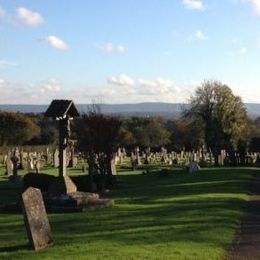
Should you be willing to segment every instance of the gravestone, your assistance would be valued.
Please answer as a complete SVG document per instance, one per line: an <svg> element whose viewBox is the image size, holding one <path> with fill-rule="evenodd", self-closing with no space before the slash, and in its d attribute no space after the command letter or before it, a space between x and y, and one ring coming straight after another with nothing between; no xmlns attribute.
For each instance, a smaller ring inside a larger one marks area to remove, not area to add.
<svg viewBox="0 0 260 260"><path fill-rule="evenodd" d="M17 152L16 151L13 153L13 157L12 155L11 160L13 164L13 176L15 179L18 175L19 158L17 155Z"/></svg>
<svg viewBox="0 0 260 260"><path fill-rule="evenodd" d="M117 175L116 164L115 163L115 159L112 159L111 162L111 171L112 175Z"/></svg>
<svg viewBox="0 0 260 260"><path fill-rule="evenodd" d="M58 149L56 149L53 155L53 163L55 168L58 168L59 166L59 153Z"/></svg>
<svg viewBox="0 0 260 260"><path fill-rule="evenodd" d="M32 156L29 152L28 154L27 157L27 171L29 172L34 169L33 157Z"/></svg>
<svg viewBox="0 0 260 260"><path fill-rule="evenodd" d="M35 188L30 187L22 193L22 198L21 202L27 234L30 244L34 250L42 249L52 244L53 243L50 226L45 207L42 195L40 190Z"/></svg>
<svg viewBox="0 0 260 260"><path fill-rule="evenodd" d="M7 155L6 164L6 174L7 176L11 176L13 173L13 165L10 154Z"/></svg>
<svg viewBox="0 0 260 260"><path fill-rule="evenodd" d="M201 170L200 169L200 166L199 166L198 162L194 161L191 161L188 167L189 167L189 172L191 173L197 171Z"/></svg>
<svg viewBox="0 0 260 260"><path fill-rule="evenodd" d="M38 174L40 171L41 166L40 161L36 159L34 163L35 172Z"/></svg>

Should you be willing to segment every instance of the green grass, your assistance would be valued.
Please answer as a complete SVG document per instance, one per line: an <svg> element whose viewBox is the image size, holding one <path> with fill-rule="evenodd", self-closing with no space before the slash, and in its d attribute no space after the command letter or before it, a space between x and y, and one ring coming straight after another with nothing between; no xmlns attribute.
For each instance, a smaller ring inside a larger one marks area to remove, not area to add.
<svg viewBox="0 0 260 260"><path fill-rule="evenodd" d="M198 173L190 174L186 173L180 169L174 169L169 177L160 177L155 173L142 176L141 171L131 172L121 172L118 177L119 187L106 196L115 199L116 205L112 208L102 209L88 213L50 214L49 217L55 245L39 252L30 251L27 246L27 238L21 214L0 214L0 259L115 259L222 259L231 244L240 221L242 213L241 209L248 198L248 185L254 174L259 174L259 169L239 168L228 169L222 168L202 170ZM0 204L15 201L20 184L19 182L11 183L2 176L0 180Z"/></svg>

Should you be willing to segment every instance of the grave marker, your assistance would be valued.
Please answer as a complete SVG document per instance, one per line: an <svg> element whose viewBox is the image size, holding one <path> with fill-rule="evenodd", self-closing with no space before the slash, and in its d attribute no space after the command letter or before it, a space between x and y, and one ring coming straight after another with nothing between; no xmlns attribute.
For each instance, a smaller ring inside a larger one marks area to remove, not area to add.
<svg viewBox="0 0 260 260"><path fill-rule="evenodd" d="M43 199L42 195L40 190L35 188L29 187L26 191L22 193L22 207L27 234L30 243L33 249L36 250L42 249L52 244L53 243L50 226L49 221L47 216Z"/></svg>

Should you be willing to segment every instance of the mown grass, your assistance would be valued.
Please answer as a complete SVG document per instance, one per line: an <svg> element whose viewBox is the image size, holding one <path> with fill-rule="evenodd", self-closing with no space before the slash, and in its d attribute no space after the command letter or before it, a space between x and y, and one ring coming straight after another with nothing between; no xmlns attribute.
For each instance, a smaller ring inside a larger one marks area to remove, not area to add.
<svg viewBox="0 0 260 260"><path fill-rule="evenodd" d="M142 176L141 171L131 172L121 172L118 177L119 187L105 196L115 199L116 204L113 208L102 209L88 213L48 214L55 243L53 247L37 252L30 251L27 246L27 238L21 214L0 214L0 259L115 259L219 259L223 258L233 239L241 218L243 206L248 198L248 186L253 176L260 171L256 169L242 168L222 169L208 169L192 174L187 173L180 169L173 169L170 175L166 177L161 177L155 172ZM20 183L12 183L0 176L0 204L16 201Z"/></svg>

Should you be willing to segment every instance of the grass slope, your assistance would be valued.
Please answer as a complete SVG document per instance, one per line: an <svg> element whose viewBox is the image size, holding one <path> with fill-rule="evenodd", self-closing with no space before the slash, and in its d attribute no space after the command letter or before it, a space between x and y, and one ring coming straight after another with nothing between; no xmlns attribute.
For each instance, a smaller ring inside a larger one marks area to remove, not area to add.
<svg viewBox="0 0 260 260"><path fill-rule="evenodd" d="M188 174L179 169L175 169L169 177L160 177L155 173L141 176L140 171L119 173L119 188L109 193L108 197L116 199L116 204L113 208L103 209L91 213L49 214L55 245L40 252L32 252L27 247L27 238L21 214L0 214L0 259L109 259L216 259L221 259L230 245L234 237L236 229L240 222L241 216L241 209L248 197L247 192L250 179L260 170L243 168L226 169L222 168L203 170L195 174ZM0 204L16 200L20 183L15 184L8 182L3 175L0 179Z"/></svg>

